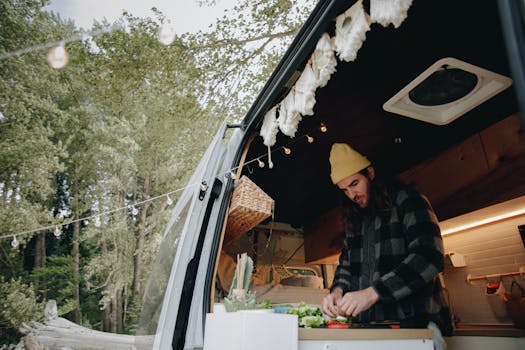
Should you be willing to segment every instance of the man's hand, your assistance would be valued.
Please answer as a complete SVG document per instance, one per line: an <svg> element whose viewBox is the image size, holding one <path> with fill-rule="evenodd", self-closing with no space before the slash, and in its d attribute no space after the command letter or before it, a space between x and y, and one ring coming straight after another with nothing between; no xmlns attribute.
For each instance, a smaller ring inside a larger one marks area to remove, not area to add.
<svg viewBox="0 0 525 350"><path fill-rule="evenodd" d="M356 317L362 312L368 309L378 301L379 297L375 290L371 287L361 290L353 292L347 292L343 297L337 304L338 308L337 314L347 317ZM324 300L323 305L324 307Z"/></svg>
<svg viewBox="0 0 525 350"><path fill-rule="evenodd" d="M322 312L330 317L336 318L335 317L337 316L338 312L338 305L343 297L343 293L341 288L335 288L331 293L325 296L322 302L321 309L322 307Z"/></svg>

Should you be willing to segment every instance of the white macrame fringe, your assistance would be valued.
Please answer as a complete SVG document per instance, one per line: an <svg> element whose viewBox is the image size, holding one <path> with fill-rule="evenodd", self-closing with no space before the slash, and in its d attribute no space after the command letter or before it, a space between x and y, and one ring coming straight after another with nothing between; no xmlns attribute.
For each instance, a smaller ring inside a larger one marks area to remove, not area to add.
<svg viewBox="0 0 525 350"><path fill-rule="evenodd" d="M336 51L341 60L348 62L352 61L356 58L358 50L360 49L366 37L366 32L370 30L369 21L363 8L362 1L360 0L344 13L340 15L336 18L336 25L334 43Z"/></svg>
<svg viewBox="0 0 525 350"><path fill-rule="evenodd" d="M324 33L319 40L313 53L311 57L312 61L312 69L317 81L317 87L324 87L327 83L332 75L336 70L337 60L334 53L334 49L329 35L326 33Z"/></svg>
<svg viewBox="0 0 525 350"><path fill-rule="evenodd" d="M295 108L295 92L293 88L280 104L278 121L280 130L286 135L293 138L297 130L299 122L302 120L302 116Z"/></svg>
<svg viewBox="0 0 525 350"><path fill-rule="evenodd" d="M393 24L395 28L398 28L407 16L408 10L412 4L412 0L370 0L370 16L371 22L375 23L379 23L383 26L386 27L391 24Z"/></svg>
<svg viewBox="0 0 525 350"><path fill-rule="evenodd" d="M269 168L273 167L270 147L276 144L276 135L279 130L289 137L295 137L298 127L303 115L314 115L313 109L316 103L315 92L317 88L326 86L332 74L336 71L337 61L335 54L342 60L348 62L355 60L357 53L366 38L366 32L370 30L370 23L379 23L385 27L391 24L397 29L407 16L408 10L412 4L412 0L370 0L370 18L364 11L362 0L359 0L345 12L336 18L335 36L331 38L326 32L321 36L311 57L311 62L306 65L296 84L280 104L275 106L266 113L260 132L264 143L268 148Z"/></svg>
<svg viewBox="0 0 525 350"><path fill-rule="evenodd" d="M294 97L294 110L298 112L304 116L314 115L313 108L316 102L315 97L315 91L317 87L317 80L310 64L306 64L306 65L301 75L297 81L293 90L295 94Z"/></svg>
<svg viewBox="0 0 525 350"><path fill-rule="evenodd" d="M277 107L275 106L265 114L263 122L260 131L260 135L263 139L263 143L267 146L271 146L275 145L276 141L276 136L278 131L279 125L276 117L276 113Z"/></svg>

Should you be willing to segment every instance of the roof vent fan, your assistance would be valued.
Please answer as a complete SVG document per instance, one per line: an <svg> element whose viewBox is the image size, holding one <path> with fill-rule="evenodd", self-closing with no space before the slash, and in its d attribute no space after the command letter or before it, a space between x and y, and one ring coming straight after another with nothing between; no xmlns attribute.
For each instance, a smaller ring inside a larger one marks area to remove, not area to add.
<svg viewBox="0 0 525 350"><path fill-rule="evenodd" d="M404 88L382 105L384 110L423 121L439 125L446 125L500 92L512 85L512 79L450 57L439 60L421 74Z"/></svg>

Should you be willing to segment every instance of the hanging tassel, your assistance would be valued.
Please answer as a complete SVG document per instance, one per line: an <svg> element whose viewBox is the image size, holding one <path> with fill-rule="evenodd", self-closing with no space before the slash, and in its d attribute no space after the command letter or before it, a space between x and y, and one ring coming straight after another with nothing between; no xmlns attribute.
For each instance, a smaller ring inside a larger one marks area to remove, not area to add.
<svg viewBox="0 0 525 350"><path fill-rule="evenodd" d="M359 0L343 14L338 16L336 20L336 26L334 43L337 54L343 60L347 62L353 61L356 57L358 51L366 38L366 32L370 30L369 22L363 8L362 1Z"/></svg>
<svg viewBox="0 0 525 350"><path fill-rule="evenodd" d="M271 157L271 150L270 146L267 146L268 154L268 165L269 169L272 169L273 167L273 163Z"/></svg>
<svg viewBox="0 0 525 350"><path fill-rule="evenodd" d="M412 4L412 0L370 0L370 16L371 22L375 23L379 23L383 26L386 27L393 23L395 28L398 28L407 16L408 10Z"/></svg>

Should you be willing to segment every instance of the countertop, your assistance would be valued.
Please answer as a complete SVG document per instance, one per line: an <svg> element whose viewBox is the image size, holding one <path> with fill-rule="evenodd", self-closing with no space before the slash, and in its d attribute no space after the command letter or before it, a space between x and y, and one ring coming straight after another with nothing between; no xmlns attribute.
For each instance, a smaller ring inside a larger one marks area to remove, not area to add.
<svg viewBox="0 0 525 350"><path fill-rule="evenodd" d="M299 340L324 340L328 339L333 340L380 340L403 339L433 339L433 331L429 329L411 329L407 328L397 329L381 329L377 328L373 329L339 329L317 328L299 328Z"/></svg>
<svg viewBox="0 0 525 350"><path fill-rule="evenodd" d="M433 339L433 331L429 329L411 329L407 328L395 329L384 329L380 328L372 329L338 329L316 328L299 328L299 340L370 340L411 339ZM454 336L476 336L499 337L517 337L525 338L525 329L516 328L512 325L480 324L458 324L455 329Z"/></svg>

